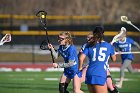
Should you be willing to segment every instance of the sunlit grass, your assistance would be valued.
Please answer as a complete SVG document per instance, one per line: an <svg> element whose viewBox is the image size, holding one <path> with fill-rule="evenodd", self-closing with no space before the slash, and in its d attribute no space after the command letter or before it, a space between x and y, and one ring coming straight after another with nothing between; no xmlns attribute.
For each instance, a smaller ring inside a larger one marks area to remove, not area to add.
<svg viewBox="0 0 140 93"><path fill-rule="evenodd" d="M58 88L59 80L54 80L50 81L48 80L44 80L44 78L57 78L59 79L62 73L63 72L0 72L0 93L58 93ZM126 77L128 80L129 81L125 81L122 89L120 89L120 93L139 93L140 89L139 87L140 81L140 73L133 74L127 73L126 72ZM82 89L85 93L88 93L87 87L83 82L81 90ZM117 72L113 72L112 75L114 79L119 77L119 73ZM70 83L68 90L72 93L72 84ZM129 80L130 78L130 82ZM116 82L115 80L114 82Z"/></svg>

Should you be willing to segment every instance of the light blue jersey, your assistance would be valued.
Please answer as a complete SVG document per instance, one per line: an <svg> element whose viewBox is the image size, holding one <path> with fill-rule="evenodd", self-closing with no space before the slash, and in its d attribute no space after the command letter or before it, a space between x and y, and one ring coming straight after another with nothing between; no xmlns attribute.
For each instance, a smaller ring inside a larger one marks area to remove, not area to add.
<svg viewBox="0 0 140 93"><path fill-rule="evenodd" d="M75 65L72 66L67 68L64 68L64 75L69 78L72 78L77 74L78 70L78 57L76 49L76 47L72 45L70 45L65 49L64 50L64 46L61 45L61 47L60 45L58 51L60 55L61 53L61 55L64 59L65 63L68 63L71 59L71 61L75 62Z"/></svg>
<svg viewBox="0 0 140 93"><path fill-rule="evenodd" d="M132 43L133 45L134 43L133 39L126 37L128 38L125 38L124 42L119 41L115 43L114 42L114 46L118 48L121 52L131 52ZM123 62L126 58L127 59L133 60L134 59L134 55L132 54L122 54L121 57Z"/></svg>
<svg viewBox="0 0 140 93"><path fill-rule="evenodd" d="M103 85L105 83L107 75L107 73L108 65L107 67L108 61L110 57L111 56L115 54L114 47L110 44L104 41L100 43L98 43L94 46L92 47L86 47L83 52L87 57L88 55L89 61L89 65L87 70L86 77L87 78L89 79L86 79L86 82L88 84L100 84L99 82L95 82L94 83L94 79L96 81L97 76L98 77L102 77L103 81L103 83L101 79L100 81L101 81L101 85ZM92 79L93 81L90 80Z"/></svg>

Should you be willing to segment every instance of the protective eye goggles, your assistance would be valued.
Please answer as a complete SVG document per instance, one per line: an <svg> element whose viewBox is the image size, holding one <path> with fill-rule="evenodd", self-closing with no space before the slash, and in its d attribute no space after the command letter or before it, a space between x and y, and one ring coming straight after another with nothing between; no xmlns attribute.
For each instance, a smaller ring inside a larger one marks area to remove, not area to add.
<svg viewBox="0 0 140 93"><path fill-rule="evenodd" d="M88 36L87 39L90 39L94 36Z"/></svg>
<svg viewBox="0 0 140 93"><path fill-rule="evenodd" d="M65 38L58 37L58 41L62 41L66 39Z"/></svg>

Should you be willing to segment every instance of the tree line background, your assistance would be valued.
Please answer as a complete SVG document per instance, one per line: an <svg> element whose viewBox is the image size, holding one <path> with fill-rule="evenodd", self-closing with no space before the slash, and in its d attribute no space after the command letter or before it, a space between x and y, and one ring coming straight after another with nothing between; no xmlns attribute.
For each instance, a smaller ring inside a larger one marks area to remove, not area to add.
<svg viewBox="0 0 140 93"><path fill-rule="evenodd" d="M104 23L108 24L109 23L113 24L120 23L120 17L121 15L125 15L129 17L133 22L138 23L139 23L140 17L140 0L0 0L0 14L9 14L28 15L34 15L37 11L42 10L48 11L49 15L67 15L71 16L76 15L80 16L91 15L98 15L102 17Z"/></svg>

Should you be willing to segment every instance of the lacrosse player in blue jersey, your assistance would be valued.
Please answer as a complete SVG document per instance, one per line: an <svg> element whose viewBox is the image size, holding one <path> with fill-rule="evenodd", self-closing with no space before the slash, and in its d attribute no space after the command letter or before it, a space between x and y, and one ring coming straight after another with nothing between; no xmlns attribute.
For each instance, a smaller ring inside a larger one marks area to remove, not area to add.
<svg viewBox="0 0 140 93"><path fill-rule="evenodd" d="M113 61L117 60L116 59L115 53L114 49L112 45L108 43L103 40L104 35L104 31L102 27L98 26L94 29L93 34L93 36L92 40L86 47L83 52L80 56L79 69L80 70L82 69L82 65L84 60L87 55L89 59L89 64L86 74L86 78L85 83L87 84L89 92L92 93L107 93L107 87L106 83L107 77L107 72L108 66L105 64L108 64L108 60L111 55L112 62Z"/></svg>
<svg viewBox="0 0 140 93"><path fill-rule="evenodd" d="M109 64L105 64L108 66L107 73L107 82L106 80L108 91L111 93L119 93L118 89L116 88L115 84L113 84L111 75L110 74L109 68ZM87 36L86 41L88 41L84 44L82 46L79 52L79 57L81 53L82 54L84 50L86 47L87 45L88 47L88 42L89 44L92 40L93 35L91 31ZM85 81L85 77L87 69L89 62L85 63L85 64L82 70L82 74L81 83Z"/></svg>
<svg viewBox="0 0 140 93"><path fill-rule="evenodd" d="M93 36L92 32L91 32L87 35L86 42L86 43L82 45L82 47L80 49L78 56L80 56L83 52L85 48L90 41ZM85 82L85 77L87 69L89 62L88 62L84 64L83 67L82 71L80 72L82 72L81 83L84 82Z"/></svg>
<svg viewBox="0 0 140 93"><path fill-rule="evenodd" d="M116 83L116 85L118 88L122 88L122 86L124 78L125 75L124 70L127 68L129 72L133 73L137 71L135 69L134 71L131 64L134 58L134 55L130 53L131 54L121 54L122 64L121 68L120 69L120 78L119 82ZM139 44L129 37L126 37L127 33L126 32L126 28L122 27L125 29L125 34L120 37L119 41L115 42L113 45L118 49L119 49L120 52L131 52L132 45L135 45L140 51L140 47Z"/></svg>
<svg viewBox="0 0 140 93"><path fill-rule="evenodd" d="M70 33L68 32L63 32L59 34L58 41L60 45L57 51L55 51L54 47L50 44L48 44L49 49L51 49L53 53L54 58L57 58L60 54L64 59L65 63L60 64L56 63L53 63L53 66L56 68L64 68L64 71L62 76L61 77L59 85L59 93L70 93L67 90L68 85L70 82L72 78L73 80L73 93L84 93L84 92L80 90L81 84L80 80L81 76L81 73L78 73L78 57L76 48L73 44L72 37Z"/></svg>

